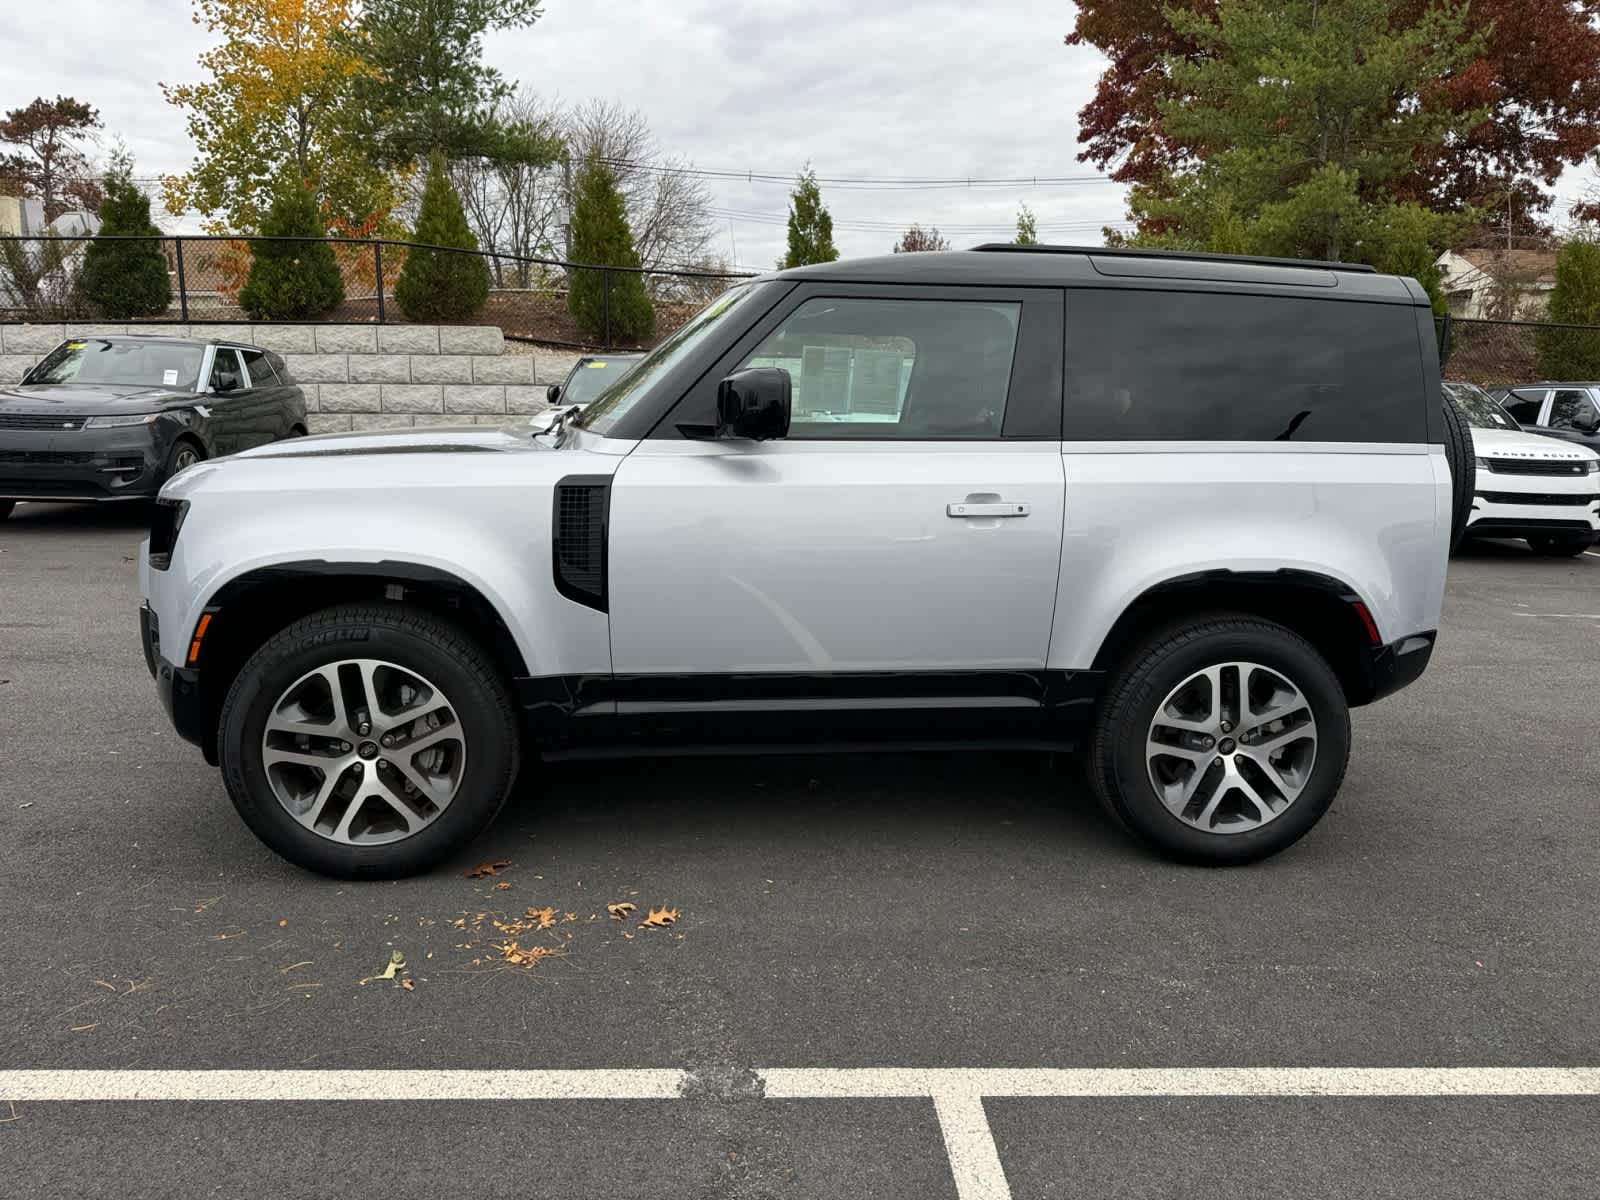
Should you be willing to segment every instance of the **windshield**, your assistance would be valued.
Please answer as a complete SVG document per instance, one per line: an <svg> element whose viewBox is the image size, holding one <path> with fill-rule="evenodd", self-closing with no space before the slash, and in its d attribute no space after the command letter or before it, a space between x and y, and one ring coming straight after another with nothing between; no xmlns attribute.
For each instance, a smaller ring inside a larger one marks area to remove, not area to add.
<svg viewBox="0 0 1600 1200"><path fill-rule="evenodd" d="M714 327L764 289L759 285L744 284L727 291L606 389L574 418L573 424L602 435L607 434L648 392L652 384L697 348Z"/></svg>
<svg viewBox="0 0 1600 1200"><path fill-rule="evenodd" d="M1461 382L1447 382L1444 386L1463 412L1469 424L1477 428L1494 429L1520 430L1521 426L1491 397L1477 385Z"/></svg>
<svg viewBox="0 0 1600 1200"><path fill-rule="evenodd" d="M62 384L97 384L159 387L193 390L197 381L204 350L204 346L179 343L96 338L65 342L38 364L29 377L29 383Z"/></svg>
<svg viewBox="0 0 1600 1200"><path fill-rule="evenodd" d="M564 404L587 404L598 396L608 387L624 375L640 360L640 356L594 358L582 363L572 371L560 397L560 402Z"/></svg>

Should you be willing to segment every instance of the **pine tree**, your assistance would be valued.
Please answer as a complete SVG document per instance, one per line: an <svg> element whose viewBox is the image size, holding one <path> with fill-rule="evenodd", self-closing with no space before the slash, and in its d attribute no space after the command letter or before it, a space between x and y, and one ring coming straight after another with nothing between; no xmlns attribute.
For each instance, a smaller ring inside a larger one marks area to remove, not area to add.
<svg viewBox="0 0 1600 1200"><path fill-rule="evenodd" d="M1016 232L1013 242L1017 245L1038 245L1036 218L1027 205L1023 204L1019 208L1016 223Z"/></svg>
<svg viewBox="0 0 1600 1200"><path fill-rule="evenodd" d="M1550 298L1549 321L1559 323L1600 326L1600 242L1589 238L1575 238L1564 245L1557 258L1555 287ZM1541 326L1536 333L1540 372L1549 379L1600 379L1600 330L1592 331Z"/></svg>
<svg viewBox="0 0 1600 1200"><path fill-rule="evenodd" d="M787 254L779 266L785 268L836 261L839 255L833 241L833 225L831 215L823 205L814 170L809 167L799 176L791 198L787 230Z"/></svg>
<svg viewBox="0 0 1600 1200"><path fill-rule="evenodd" d="M395 287L395 299L408 319L415 321L456 321L468 318L481 308L488 295L489 270L480 254L414 247L410 249ZM466 221L460 198L450 180L443 154L435 149L430 158L414 239L421 246L455 247L475 252L478 244Z"/></svg>
<svg viewBox="0 0 1600 1200"><path fill-rule="evenodd" d="M289 170L281 177L260 230L264 239L286 238L309 239L292 241L260 240L251 241L252 261L247 281L239 296L240 307L254 320L289 320L321 317L341 303L344 297L343 279L331 245L326 241L314 190Z"/></svg>
<svg viewBox="0 0 1600 1200"><path fill-rule="evenodd" d="M148 197L132 183L132 159L125 151L119 150L111 155L110 168L104 183L105 196L100 212L102 223L99 235L86 248L80 282L83 294L98 316L118 320L165 315L171 301L171 287L166 259L159 240L161 231L151 222Z"/></svg>
<svg viewBox="0 0 1600 1200"><path fill-rule="evenodd" d="M619 271L573 270L568 293L569 308L584 334L603 339L609 331L609 340L643 341L654 332L654 311L638 269L640 262L626 217L624 201L612 170L596 158L583 165L574 184L570 256L573 263L625 268Z"/></svg>

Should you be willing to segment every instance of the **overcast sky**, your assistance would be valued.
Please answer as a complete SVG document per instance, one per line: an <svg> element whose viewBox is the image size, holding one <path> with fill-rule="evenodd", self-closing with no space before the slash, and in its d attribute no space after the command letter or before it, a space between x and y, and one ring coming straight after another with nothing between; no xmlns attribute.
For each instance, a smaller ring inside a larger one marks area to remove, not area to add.
<svg viewBox="0 0 1600 1200"><path fill-rule="evenodd" d="M839 248L847 256L888 252L899 230L914 221L941 227L956 247L1010 236L1019 202L1033 208L1044 241L1098 243L1100 225L1123 218L1123 190L1076 160L1076 112L1089 96L1104 60L1093 50L1062 45L1073 19L1072 5L1052 0L546 0L544 17L530 29L489 36L485 56L507 76L551 99L609 98L645 111L665 152L690 158L699 168L793 174L809 159L820 177L1089 177L1085 182L887 190L823 185ZM200 79L195 59L209 41L183 0L52 0L7 6L4 56L0 54L0 107L22 105L37 95L72 94L99 107L109 131L125 138L144 177L184 169L192 156L180 113L164 103L157 84ZM783 183L712 181L719 222L718 252L739 264L767 268L782 254L788 188ZM1569 199L1595 176L1571 171L1559 191Z"/></svg>

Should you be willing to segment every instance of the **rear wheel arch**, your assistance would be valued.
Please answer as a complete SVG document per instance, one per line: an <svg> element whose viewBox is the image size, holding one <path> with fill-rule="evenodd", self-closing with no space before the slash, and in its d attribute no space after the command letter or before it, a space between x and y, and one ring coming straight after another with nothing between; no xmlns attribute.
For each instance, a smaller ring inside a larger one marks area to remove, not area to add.
<svg viewBox="0 0 1600 1200"><path fill-rule="evenodd" d="M1252 616L1283 626L1308 641L1331 666L1351 707L1371 702L1376 692L1371 653L1379 644L1366 602L1347 585L1331 577L1310 571L1236 572L1223 570L1173 578L1149 588L1124 610L1101 643L1093 664L1096 670L1111 671L1152 638L1177 625L1197 621L1219 613Z"/></svg>
<svg viewBox="0 0 1600 1200"><path fill-rule="evenodd" d="M205 735L201 743L208 762L215 762L215 732L228 691L249 657L272 636L310 614L343 604L396 601L428 611L454 624L483 647L506 684L527 672L525 660L504 616L477 587L449 571L419 564L387 560L374 563L293 562L255 569L228 581L210 597L203 611L212 615L197 663Z"/></svg>

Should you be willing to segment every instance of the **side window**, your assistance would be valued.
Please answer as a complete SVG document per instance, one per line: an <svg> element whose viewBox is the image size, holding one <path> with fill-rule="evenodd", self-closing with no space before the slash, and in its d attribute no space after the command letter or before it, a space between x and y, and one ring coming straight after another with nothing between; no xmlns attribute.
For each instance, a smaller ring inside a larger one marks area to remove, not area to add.
<svg viewBox="0 0 1600 1200"><path fill-rule="evenodd" d="M239 390L246 386L239 362L238 354L233 349L219 348L215 353L209 385L214 392L221 393Z"/></svg>
<svg viewBox="0 0 1600 1200"><path fill-rule="evenodd" d="M1549 427L1560 429L1589 429L1597 417L1593 402L1585 391L1580 389L1556 389L1553 396Z"/></svg>
<svg viewBox="0 0 1600 1200"><path fill-rule="evenodd" d="M1015 302L818 298L805 301L744 360L742 367L773 366L787 369L794 384L790 439L885 438L1000 438L1018 335L1021 305Z"/></svg>
<svg viewBox="0 0 1600 1200"><path fill-rule="evenodd" d="M264 352L257 350L240 350L251 387L270 387L278 385L271 365Z"/></svg>
<svg viewBox="0 0 1600 1200"><path fill-rule="evenodd" d="M1215 293L1086 289L1067 292L1066 440L1426 442L1428 438L1425 382L1414 309L1401 305Z"/></svg>
<svg viewBox="0 0 1600 1200"><path fill-rule="evenodd" d="M1520 392L1514 391L1504 397L1502 405L1510 415L1522 425L1538 425L1544 392Z"/></svg>

